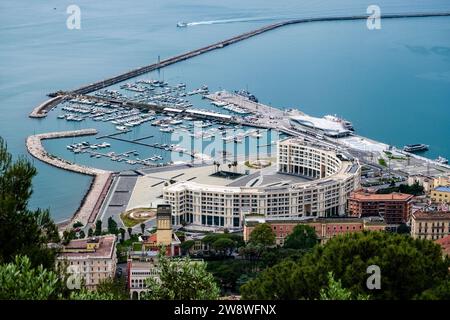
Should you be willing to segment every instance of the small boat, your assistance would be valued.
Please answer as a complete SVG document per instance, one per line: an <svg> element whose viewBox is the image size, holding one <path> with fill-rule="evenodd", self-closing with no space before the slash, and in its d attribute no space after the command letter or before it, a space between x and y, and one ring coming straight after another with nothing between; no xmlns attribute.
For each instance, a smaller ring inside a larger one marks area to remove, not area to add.
<svg viewBox="0 0 450 320"><path fill-rule="evenodd" d="M448 164L448 159L445 158L441 156L439 156L435 161L441 164Z"/></svg>
<svg viewBox="0 0 450 320"><path fill-rule="evenodd" d="M408 145L404 146L403 151L408 152L414 152L425 151L429 149L429 145L423 144L410 144L412 145Z"/></svg>
<svg viewBox="0 0 450 320"><path fill-rule="evenodd" d="M116 129L122 131L123 131L127 130L127 127L123 126L116 126Z"/></svg>
<svg viewBox="0 0 450 320"><path fill-rule="evenodd" d="M189 25L185 22L178 22L177 25L177 27L186 27Z"/></svg>

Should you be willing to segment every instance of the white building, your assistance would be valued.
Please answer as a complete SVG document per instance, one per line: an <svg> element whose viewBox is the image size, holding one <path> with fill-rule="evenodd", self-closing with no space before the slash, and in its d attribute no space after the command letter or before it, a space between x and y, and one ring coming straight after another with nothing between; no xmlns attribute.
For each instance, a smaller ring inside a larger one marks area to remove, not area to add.
<svg viewBox="0 0 450 320"><path fill-rule="evenodd" d="M261 176L256 179L275 181L274 183L258 183L258 186L222 186L202 184L189 181L179 182L168 186L163 189L164 200L171 205L174 224L179 224L183 221L197 225L231 228L241 228L244 214L257 214L270 218L324 217L345 215L347 199L350 192L359 188L361 167L358 161L339 154L335 151L309 144L300 139L286 139L278 143L277 173L270 176ZM283 179L295 180L293 183L283 183Z"/></svg>
<svg viewBox="0 0 450 320"><path fill-rule="evenodd" d="M116 251L116 235L103 236L85 239L73 240L62 249L57 258L57 263L66 267L68 272L72 277L74 288L77 288L82 282L88 289L93 289L102 281L115 276L117 262Z"/></svg>

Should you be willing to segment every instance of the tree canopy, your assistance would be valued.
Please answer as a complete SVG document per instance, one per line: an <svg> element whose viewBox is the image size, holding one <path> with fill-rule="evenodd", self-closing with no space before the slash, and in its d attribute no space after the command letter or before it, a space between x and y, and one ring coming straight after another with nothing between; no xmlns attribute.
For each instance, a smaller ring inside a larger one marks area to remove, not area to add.
<svg viewBox="0 0 450 320"><path fill-rule="evenodd" d="M0 263L6 263L14 261L16 255L27 255L30 261L33 266L42 265L49 268L53 267L55 259L55 252L47 247L47 242L59 242L59 237L56 226L50 217L48 210L39 210L32 211L27 208L29 199L32 194L32 179L36 174L36 170L32 164L25 158L21 157L14 161L7 149L6 143L0 137L0 249Z"/></svg>
<svg viewBox="0 0 450 320"><path fill-rule="evenodd" d="M300 224L295 226L291 234L287 236L284 242L284 247L292 249L312 249L319 241L315 229L307 225Z"/></svg>
<svg viewBox="0 0 450 320"><path fill-rule="evenodd" d="M159 278L147 278L146 283L149 291L143 294L143 299L154 300L213 300L218 298L220 292L219 288L215 282L212 274L207 271L205 262L201 261L192 260L188 258L174 259L170 259L164 256L164 254L160 254L158 260Z"/></svg>
<svg viewBox="0 0 450 320"><path fill-rule="evenodd" d="M259 244L263 246L270 246L275 245L275 235L272 229L269 224L265 223L261 223L263 224L259 224L251 231L249 242L253 244Z"/></svg>
<svg viewBox="0 0 450 320"><path fill-rule="evenodd" d="M435 287L448 279L448 268L450 264L448 259L443 259L441 249L438 245L429 240L413 239L402 235L379 232L362 232L335 237L322 246L316 246L311 252L304 255L298 262L284 261L264 271L255 279L240 287L244 298L255 299L318 299L320 295L320 290L328 284L328 273L332 272L341 282L343 287L357 294L368 294L374 299L411 299L424 291ZM372 265L379 266L381 273L381 290L368 290L366 282L371 274L367 274L367 268Z"/></svg>

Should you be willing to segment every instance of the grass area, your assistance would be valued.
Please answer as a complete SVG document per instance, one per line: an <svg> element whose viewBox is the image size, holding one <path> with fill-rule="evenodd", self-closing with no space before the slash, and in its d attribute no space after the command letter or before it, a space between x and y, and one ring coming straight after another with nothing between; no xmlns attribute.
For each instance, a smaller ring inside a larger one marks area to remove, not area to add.
<svg viewBox="0 0 450 320"><path fill-rule="evenodd" d="M138 242L138 236L134 234L133 234L131 238L126 240L122 242L118 242L117 245L117 253L118 263L125 263L127 260L127 254L128 250L134 246L134 242Z"/></svg>
<svg viewBox="0 0 450 320"><path fill-rule="evenodd" d="M146 221L152 217L154 217L156 213L156 210L152 208L137 208L139 209L134 209L127 211L124 212L120 214L120 217L126 227L133 227L141 223ZM133 217L132 214L146 213L150 212L154 213L152 215L140 218L136 217Z"/></svg>
<svg viewBox="0 0 450 320"><path fill-rule="evenodd" d="M395 156L389 151L384 151L384 152L387 156L389 159L394 160L407 160L407 158L405 157L399 156Z"/></svg>
<svg viewBox="0 0 450 320"><path fill-rule="evenodd" d="M142 244L139 242L134 242L132 246L132 250L135 251L141 251L142 249Z"/></svg>
<svg viewBox="0 0 450 320"><path fill-rule="evenodd" d="M387 164L385 159L381 158L379 158L378 161L379 165L386 167L387 167Z"/></svg>

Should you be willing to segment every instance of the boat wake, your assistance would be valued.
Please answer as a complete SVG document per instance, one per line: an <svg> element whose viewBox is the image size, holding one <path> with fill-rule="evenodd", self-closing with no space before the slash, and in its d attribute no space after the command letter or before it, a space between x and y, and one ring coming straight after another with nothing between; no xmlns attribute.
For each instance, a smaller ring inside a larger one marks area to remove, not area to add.
<svg viewBox="0 0 450 320"><path fill-rule="evenodd" d="M208 21L186 22L179 22L177 26L181 27L196 26L203 25L224 24L232 23L245 22L250 22L267 21L276 20L280 18L268 17L256 17L254 18L239 18L235 19L213 20Z"/></svg>

